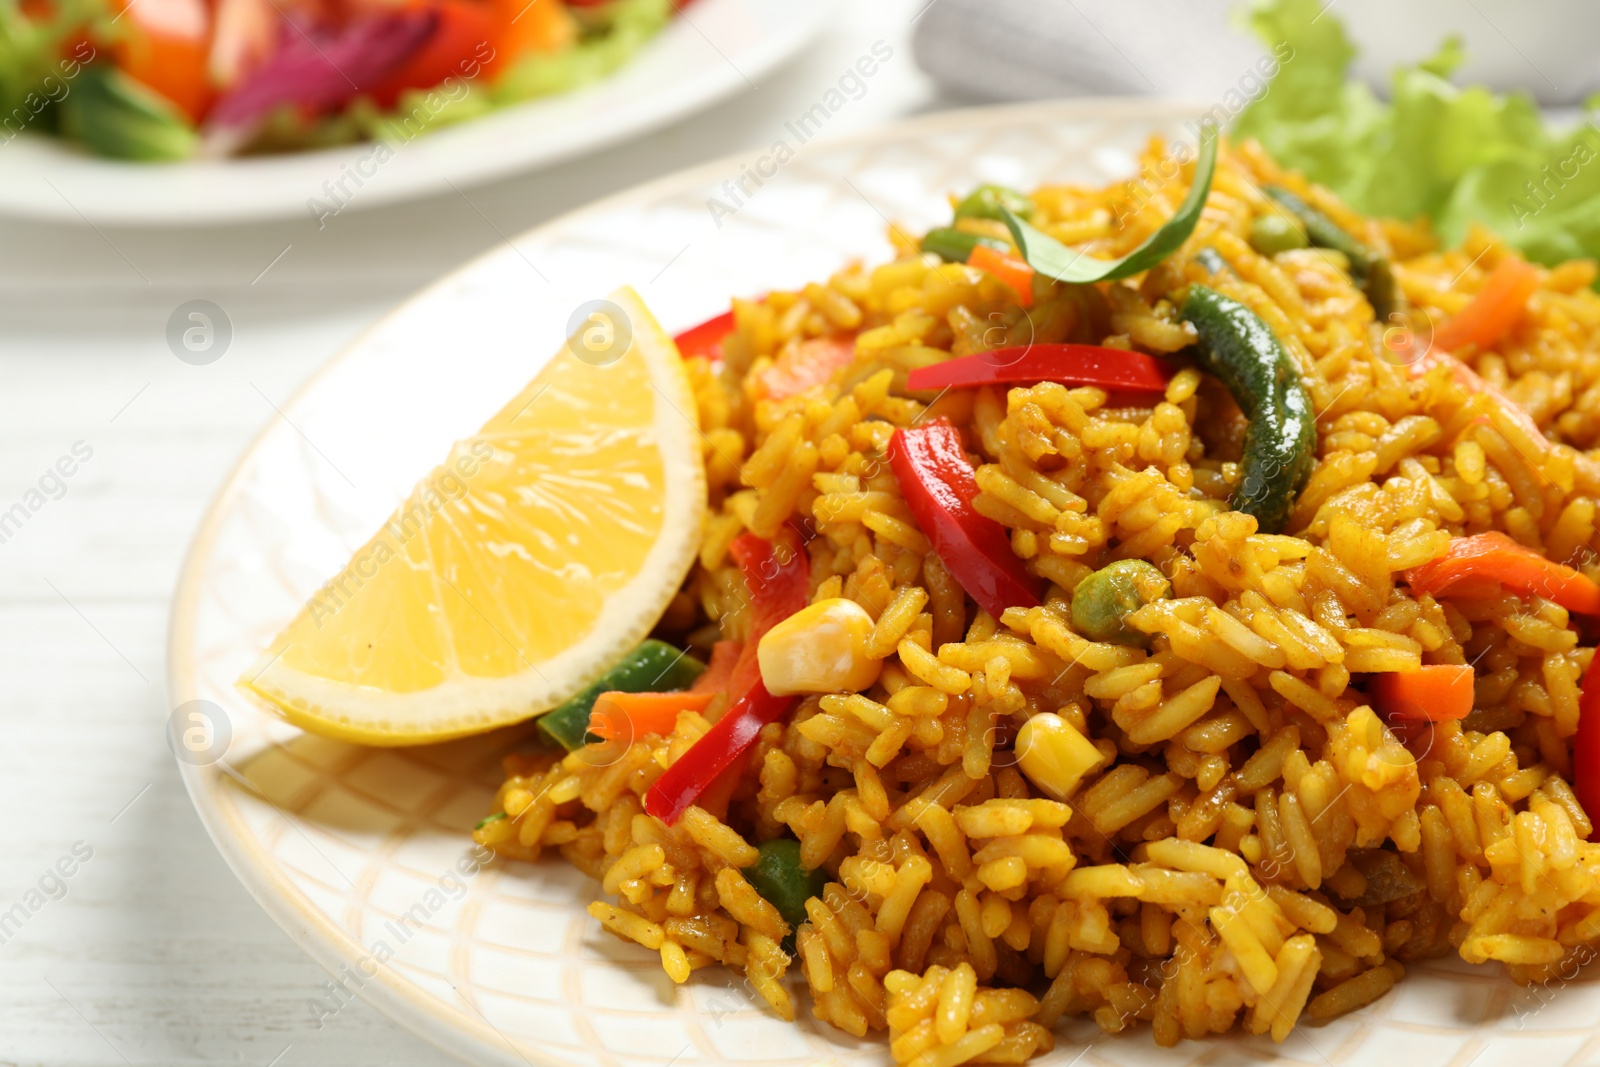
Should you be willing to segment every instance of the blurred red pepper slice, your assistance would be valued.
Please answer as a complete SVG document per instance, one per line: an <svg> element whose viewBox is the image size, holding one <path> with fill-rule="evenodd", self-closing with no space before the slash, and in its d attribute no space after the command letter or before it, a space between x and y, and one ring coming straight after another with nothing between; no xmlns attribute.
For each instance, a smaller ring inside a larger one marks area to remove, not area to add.
<svg viewBox="0 0 1600 1067"><path fill-rule="evenodd" d="M716 362L721 360L723 340L735 330L734 314L731 310L679 333L674 339L681 357L685 359L700 357Z"/></svg>
<svg viewBox="0 0 1600 1067"><path fill-rule="evenodd" d="M690 805L698 804L720 818L744 769L746 755L764 725L782 718L796 702L795 696L772 696L761 681L756 651L762 636L772 627L805 606L809 593L809 560L798 537L786 528L773 543L747 532L735 539L729 551L740 565L750 597L751 632L731 668L726 686L733 702L714 727L668 768L647 792L644 801L645 811L671 825Z"/></svg>
<svg viewBox="0 0 1600 1067"><path fill-rule="evenodd" d="M1171 363L1139 352L1093 345L1054 343L1042 343L1025 346L1002 348L916 368L908 374L907 389L917 391L1001 384L1032 384L1049 381L1070 385L1090 385L1123 392L1162 393L1176 369Z"/></svg>
<svg viewBox="0 0 1600 1067"><path fill-rule="evenodd" d="M1576 734L1573 741L1573 764L1572 783L1575 794L1593 824L1600 820L1600 652L1596 652L1582 680L1579 699L1579 717ZM1592 828L1589 836L1592 840L1596 834Z"/></svg>
<svg viewBox="0 0 1600 1067"><path fill-rule="evenodd" d="M418 48L365 92L382 108L392 108L404 91L431 89L445 84L448 78L462 83L477 66L495 55L495 41L501 31L495 5L474 0L431 0L413 9L433 12L436 18L434 30ZM549 0L533 0L532 9L547 5Z"/></svg>
<svg viewBox="0 0 1600 1067"><path fill-rule="evenodd" d="M756 648L761 638L775 625L804 608L808 602L810 574L809 559L799 538L792 529L784 528L771 542L746 531L730 544L729 552L740 566L751 600L751 622L748 635L729 682L730 696L736 699L760 679Z"/></svg>
<svg viewBox="0 0 1600 1067"><path fill-rule="evenodd" d="M799 395L827 382L842 369L850 365L855 360L855 333L848 333L808 338L780 353L773 363L755 376L756 395L777 401Z"/></svg>

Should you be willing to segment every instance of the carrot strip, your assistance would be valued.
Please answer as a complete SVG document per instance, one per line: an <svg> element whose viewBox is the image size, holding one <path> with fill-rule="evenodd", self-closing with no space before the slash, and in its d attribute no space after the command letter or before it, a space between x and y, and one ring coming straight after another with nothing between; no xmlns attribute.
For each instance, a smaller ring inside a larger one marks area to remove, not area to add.
<svg viewBox="0 0 1600 1067"><path fill-rule="evenodd" d="M1552 601L1573 613L1600 615L1600 586L1579 571L1548 559L1496 530L1481 534L1453 539L1443 556L1406 571L1406 578L1414 592L1441 595L1453 591L1459 594L1480 595L1499 587L1521 595L1533 595Z"/></svg>
<svg viewBox="0 0 1600 1067"><path fill-rule="evenodd" d="M716 641L713 646L707 669L700 674L691 685L690 692L715 694L727 692L742 651L743 643L736 641Z"/></svg>
<svg viewBox="0 0 1600 1067"><path fill-rule="evenodd" d="M980 244L975 246L967 261L968 265L988 272L1014 290L1022 307L1030 307L1033 302L1033 279L1036 272L1025 260L1004 251Z"/></svg>
<svg viewBox="0 0 1600 1067"><path fill-rule="evenodd" d="M630 742L648 734L667 735L674 729L679 712L687 710L702 711L716 695L712 692L630 692L608 691L597 696L592 710L588 732L609 740L617 738Z"/></svg>
<svg viewBox="0 0 1600 1067"><path fill-rule="evenodd" d="M829 381L835 373L852 363L855 353L855 337L854 333L806 339L777 357L773 364L755 375L757 396L778 400L798 395Z"/></svg>
<svg viewBox="0 0 1600 1067"><path fill-rule="evenodd" d="M1508 256L1496 265L1480 290L1464 310L1435 331L1433 343L1440 348L1454 352L1470 344L1481 350L1490 347L1507 333L1524 313L1529 299L1539 286L1539 271L1523 260Z"/></svg>
<svg viewBox="0 0 1600 1067"><path fill-rule="evenodd" d="M1438 722L1465 718L1472 710L1474 694L1474 673L1472 667L1465 665L1427 665L1414 672L1375 674L1368 682L1366 692L1374 708L1385 716Z"/></svg>
<svg viewBox="0 0 1600 1067"><path fill-rule="evenodd" d="M1488 382L1458 358L1436 347L1431 347L1411 364L1411 377L1420 377L1435 366L1445 365L1453 378L1471 394L1484 396L1495 402L1509 419L1517 423L1533 441L1548 441L1528 410L1503 391ZM1477 422L1492 425L1485 416L1480 415Z"/></svg>

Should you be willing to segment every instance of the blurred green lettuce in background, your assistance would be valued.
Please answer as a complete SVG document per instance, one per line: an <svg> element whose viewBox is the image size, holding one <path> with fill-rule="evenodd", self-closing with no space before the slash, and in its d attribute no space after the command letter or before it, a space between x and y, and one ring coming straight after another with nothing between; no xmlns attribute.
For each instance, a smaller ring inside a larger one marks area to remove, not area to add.
<svg viewBox="0 0 1600 1067"><path fill-rule="evenodd" d="M1532 259L1547 265L1578 257L1600 258L1600 133L1592 119L1567 130L1551 130L1530 96L1497 94L1480 87L1458 88L1446 80L1463 56L1458 41L1446 40L1432 59L1396 70L1389 101L1380 101L1364 84L1346 79L1355 51L1338 20L1315 0L1256 0L1248 14L1249 26L1272 47L1286 43L1293 49L1265 93L1241 113L1231 130L1236 138L1255 137L1277 161L1330 188L1361 212L1410 219L1426 215L1447 243L1458 243L1473 220L1483 222Z"/></svg>

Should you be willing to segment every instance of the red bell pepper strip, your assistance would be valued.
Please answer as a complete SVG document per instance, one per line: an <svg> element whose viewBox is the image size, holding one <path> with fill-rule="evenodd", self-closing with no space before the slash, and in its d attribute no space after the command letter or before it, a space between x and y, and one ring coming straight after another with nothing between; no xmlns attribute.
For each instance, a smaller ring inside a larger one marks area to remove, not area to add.
<svg viewBox="0 0 1600 1067"><path fill-rule="evenodd" d="M711 787L721 773L735 764L755 742L762 727L783 717L796 702L793 696L774 697L758 679L753 688L742 696L717 723L659 777L645 794L644 806L647 813L671 825Z"/></svg>
<svg viewBox="0 0 1600 1067"><path fill-rule="evenodd" d="M1579 720L1573 743L1573 788L1581 805L1595 826L1589 835L1591 839L1595 836L1595 829L1600 829L1600 652L1596 653L1582 680L1579 699Z"/></svg>
<svg viewBox="0 0 1600 1067"><path fill-rule="evenodd" d="M1469 665L1426 665L1412 672L1374 674L1368 682L1366 692L1374 708L1387 717L1437 722L1463 719L1471 712L1474 698L1474 671Z"/></svg>
<svg viewBox="0 0 1600 1067"><path fill-rule="evenodd" d="M971 502L978 492L974 469L967 460L958 430L946 420L937 418L920 427L896 429L888 446L889 463L918 527L927 536L948 571L987 613L998 619L1008 606L1038 606L1040 582L1025 570L1022 560L1014 553L1004 526L974 510Z"/></svg>
<svg viewBox="0 0 1600 1067"><path fill-rule="evenodd" d="M835 373L853 362L855 355L855 335L851 333L806 339L782 354L768 367L755 376L757 395L777 400L799 395L830 380Z"/></svg>
<svg viewBox="0 0 1600 1067"><path fill-rule="evenodd" d="M1575 569L1552 561L1495 530L1481 534L1453 539L1444 555L1407 571L1406 578L1414 592L1438 595L1453 592L1470 595L1492 594L1499 587L1518 594L1539 596L1578 614L1600 615L1600 585Z"/></svg>
<svg viewBox="0 0 1600 1067"><path fill-rule="evenodd" d="M756 650L761 638L774 626L806 606L809 596L809 559L795 532L785 527L771 543L747 531L732 541L729 552L740 566L751 599L751 623L749 634L733 667L728 684L729 696L736 700L761 679Z"/></svg>
<svg viewBox="0 0 1600 1067"><path fill-rule="evenodd" d="M1167 362L1138 352L1090 345L1058 343L996 349L914 369L908 373L907 388L913 391L1009 384L1032 384L1048 381L1071 385L1091 385L1124 392L1163 393L1176 368Z"/></svg>
<svg viewBox="0 0 1600 1067"><path fill-rule="evenodd" d="M399 65L366 91L380 108L392 108L404 91L430 89L452 78L462 82L480 59L494 54L492 43L498 30L494 11L489 4L473 0L430 0L421 8L435 12L436 23L432 34Z"/></svg>
<svg viewBox="0 0 1600 1067"><path fill-rule="evenodd" d="M770 628L804 607L809 596L809 559L797 535L786 527L773 543L747 532L734 539L729 552L740 565L751 599L751 632L727 675L727 689L734 702L708 732L676 761L645 794L645 811L671 825L688 806L698 803L720 817L744 769L745 757L764 725L781 719L798 700L792 696L774 697L762 684L756 651L761 638ZM719 646L707 675L716 670Z"/></svg>
<svg viewBox="0 0 1600 1067"><path fill-rule="evenodd" d="M1020 257L979 243L973 249L967 260L968 265L988 272L1004 283L1016 293L1019 306L1026 308L1033 304L1033 281L1036 271Z"/></svg>
<svg viewBox="0 0 1600 1067"><path fill-rule="evenodd" d="M730 310L680 333L673 339L683 359L701 357L716 362L722 360L722 345L727 336L735 331L734 313Z"/></svg>

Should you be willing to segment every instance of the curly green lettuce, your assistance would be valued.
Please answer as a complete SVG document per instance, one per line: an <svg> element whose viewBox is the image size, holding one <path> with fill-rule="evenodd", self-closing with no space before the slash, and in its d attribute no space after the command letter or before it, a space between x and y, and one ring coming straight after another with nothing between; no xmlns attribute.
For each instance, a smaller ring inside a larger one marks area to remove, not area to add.
<svg viewBox="0 0 1600 1067"><path fill-rule="evenodd" d="M1547 127L1534 100L1523 94L1497 94L1481 87L1458 88L1446 79L1463 58L1459 41L1447 40L1429 61L1395 70L1389 102L1380 101L1364 84L1347 80L1347 69L1356 52L1337 19L1316 0L1256 0L1247 18L1254 31L1274 47L1286 41L1294 50L1266 91L1237 117L1233 136L1255 138L1283 165L1302 171L1365 213L1405 218L1428 217L1446 242L1459 242L1472 221L1482 221L1533 260L1551 265L1571 258L1600 258L1600 129L1592 118L1577 127L1558 131Z"/></svg>

